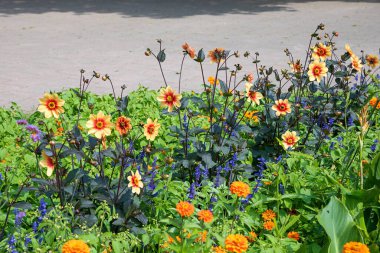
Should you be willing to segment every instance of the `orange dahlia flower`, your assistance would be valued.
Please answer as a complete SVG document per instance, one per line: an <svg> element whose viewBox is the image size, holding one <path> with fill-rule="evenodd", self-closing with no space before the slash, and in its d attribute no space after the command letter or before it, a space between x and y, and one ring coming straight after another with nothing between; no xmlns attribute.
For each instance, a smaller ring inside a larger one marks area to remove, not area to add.
<svg viewBox="0 0 380 253"><path fill-rule="evenodd" d="M318 60L314 60L309 66L308 77L309 75L309 80L312 81L316 80L319 83L323 77L325 77L327 74L328 70L326 66L325 62L321 62Z"/></svg>
<svg viewBox="0 0 380 253"><path fill-rule="evenodd" d="M177 203L176 208L177 212L179 213L181 217L187 217L191 216L194 212L194 208L193 204L190 203L186 201L179 201L181 202Z"/></svg>
<svg viewBox="0 0 380 253"><path fill-rule="evenodd" d="M129 181L128 187L132 187L132 193L136 193L138 196L140 193L140 187L141 189L143 188L143 184L141 176L138 170L134 173L135 172L131 172L131 176L128 176L127 178Z"/></svg>
<svg viewBox="0 0 380 253"><path fill-rule="evenodd" d="M44 113L45 118L49 118L52 116L55 118L59 118L59 114L64 112L63 106L65 102L65 101L59 98L57 94L53 94L45 93L43 98L39 99L40 104L38 107L38 111L42 113Z"/></svg>
<svg viewBox="0 0 380 253"><path fill-rule="evenodd" d="M84 241L80 240L76 240L72 239L74 240L70 240L65 243L62 248L62 253L90 253L90 249L89 247Z"/></svg>
<svg viewBox="0 0 380 253"><path fill-rule="evenodd" d="M247 96L254 104L258 105L260 104L260 100L264 97L263 96L260 92L254 91L251 90L252 84L248 82L246 82L245 86L246 90L246 94Z"/></svg>
<svg viewBox="0 0 380 253"><path fill-rule="evenodd" d="M211 63L218 63L223 62L224 53L224 49L222 48L215 48L214 50L210 50L208 53L208 57L210 58Z"/></svg>
<svg viewBox="0 0 380 253"><path fill-rule="evenodd" d="M275 101L275 105L272 106L272 110L276 111L276 116L286 115L287 113L291 113L291 103L289 103L288 99L283 99L285 100L280 99Z"/></svg>
<svg viewBox="0 0 380 253"><path fill-rule="evenodd" d="M379 64L379 60L378 56L370 54L368 55L366 55L366 62L368 66L372 68L376 68Z"/></svg>
<svg viewBox="0 0 380 253"><path fill-rule="evenodd" d="M191 58L193 59L195 56L195 51L192 47L187 44L189 43L184 43L182 46L183 49L190 57Z"/></svg>
<svg viewBox="0 0 380 253"><path fill-rule="evenodd" d="M262 217L264 221L268 221L273 220L276 218L276 214L273 210L269 209L267 210L262 213Z"/></svg>
<svg viewBox="0 0 380 253"><path fill-rule="evenodd" d="M275 228L275 223L272 221L265 221L263 225L264 229L269 231L273 230L274 226Z"/></svg>
<svg viewBox="0 0 380 253"><path fill-rule="evenodd" d="M285 149L292 148L294 147L299 140L300 139L297 135L295 131L289 132L291 131L287 131L281 136L282 138L282 143Z"/></svg>
<svg viewBox="0 0 380 253"><path fill-rule="evenodd" d="M300 239L299 233L294 231L292 231L288 233L287 236L288 238L293 239L297 241Z"/></svg>
<svg viewBox="0 0 380 253"><path fill-rule="evenodd" d="M238 253L246 252L248 248L248 241L245 236L238 234L234 235L229 235L225 240L225 247L229 252Z"/></svg>
<svg viewBox="0 0 380 253"><path fill-rule="evenodd" d="M213 213L209 210L200 210L198 213L198 220L205 222L205 223L209 223L213 221Z"/></svg>
<svg viewBox="0 0 380 253"><path fill-rule="evenodd" d="M239 181L233 181L230 186L230 190L232 194L236 194L238 197L242 197L246 198L250 193L250 189L249 185L243 182Z"/></svg>
<svg viewBox="0 0 380 253"><path fill-rule="evenodd" d="M160 124L158 123L156 118L153 122L149 117L147 121L147 122L144 126L144 134L147 139L148 140L155 141L153 140L157 137L159 128L160 128Z"/></svg>
<svg viewBox="0 0 380 253"><path fill-rule="evenodd" d="M350 44L345 44L345 49L350 56L353 56L354 54L352 50L349 45Z"/></svg>
<svg viewBox="0 0 380 253"><path fill-rule="evenodd" d="M318 43L313 49L312 58L314 58L316 60L321 59L319 60L324 61L328 58L327 57L331 56L331 46L327 46L321 43Z"/></svg>
<svg viewBox="0 0 380 253"><path fill-rule="evenodd" d="M51 176L53 172L55 167L55 163L53 158L48 156L45 151L42 151L42 159L39 163L41 167L47 168L47 173L46 171L47 176Z"/></svg>
<svg viewBox="0 0 380 253"><path fill-rule="evenodd" d="M363 66L360 59L355 55L353 55L352 54L351 59L352 69L353 67L356 71L360 72L362 67L363 67Z"/></svg>
<svg viewBox="0 0 380 253"><path fill-rule="evenodd" d="M359 242L349 242L345 244L344 244L342 253L370 253L370 251L368 247L364 244Z"/></svg>
<svg viewBox="0 0 380 253"><path fill-rule="evenodd" d="M98 115L91 114L90 116L90 120L86 122L86 127L89 128L88 134L94 134L96 138L101 139L104 137L102 136L107 136L111 134L111 130L112 124L110 121L110 116L108 115L104 115L105 114L101 111L100 111L96 114Z"/></svg>
<svg viewBox="0 0 380 253"><path fill-rule="evenodd" d="M116 129L119 133L120 135L124 135L128 133L132 128L131 121L131 119L124 116L121 116L117 118L116 125Z"/></svg>
<svg viewBox="0 0 380 253"><path fill-rule="evenodd" d="M301 64L299 59L297 60L295 61L297 62L292 62L294 63L290 62L288 63L291 68L292 72L296 73L300 73L302 70L302 64Z"/></svg>
<svg viewBox="0 0 380 253"><path fill-rule="evenodd" d="M158 99L159 103L160 101L162 106L167 106L168 108L168 112L172 112L173 108L173 106L177 108L181 106L180 99L181 101L182 95L178 94L169 86L165 88L163 88L161 89L160 94L157 99Z"/></svg>

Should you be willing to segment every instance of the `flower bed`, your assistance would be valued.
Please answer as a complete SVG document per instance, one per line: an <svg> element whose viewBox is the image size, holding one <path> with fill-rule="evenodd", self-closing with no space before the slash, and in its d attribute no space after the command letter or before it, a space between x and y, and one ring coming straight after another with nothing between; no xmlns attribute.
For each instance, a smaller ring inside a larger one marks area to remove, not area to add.
<svg viewBox="0 0 380 253"><path fill-rule="evenodd" d="M57 93L46 93L40 98L37 112L27 116L15 105L8 109L1 109L0 137L0 222L3 228L0 232L0 248L10 252L286 252L378 252L379 234L380 154L377 147L379 136L379 76L375 76L380 61L376 55L358 55L346 44L344 55L337 55L334 39L339 33L325 34L322 24L312 33L305 60L298 60L286 49L290 69L279 71L260 65L259 54L246 52L242 56L253 59L254 73L244 72L241 65L229 63L240 54L219 48L209 51L207 57L217 70L210 76L203 72L206 56L203 50L196 51L185 42L183 46L183 60L180 68L178 90L166 83L163 67L166 56L160 40L158 53L148 49L144 54L157 60L163 77L164 87L158 92L142 87L125 96L123 86L119 97L110 76L81 71L79 88ZM180 92L183 61L191 59L199 70L203 93ZM103 82L112 86L113 94L100 96L87 92L87 87Z"/></svg>

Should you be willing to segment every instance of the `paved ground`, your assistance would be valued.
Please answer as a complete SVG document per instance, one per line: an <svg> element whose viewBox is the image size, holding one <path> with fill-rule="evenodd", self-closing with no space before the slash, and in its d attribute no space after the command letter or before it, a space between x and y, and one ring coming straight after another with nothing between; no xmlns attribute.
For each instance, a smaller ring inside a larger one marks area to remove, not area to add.
<svg viewBox="0 0 380 253"><path fill-rule="evenodd" d="M128 91L136 88L139 83L157 89L163 84L158 67L152 58L143 56L147 47L156 49L156 39L161 37L167 50L167 60L163 66L170 84L176 87L181 57L181 44L186 41L197 49L202 47L208 50L218 46L233 50L259 52L264 65L273 65L280 68L286 66L287 59L282 50L287 47L298 57L303 57L309 35L320 22L325 23L328 31L337 30L340 34L339 41L341 48L347 41L358 54L361 48L368 52L377 53L380 46L380 5L379 1L307 1L201 0L129 0L111 1L89 0L76 1L70 0L0 0L0 106L9 106L11 101L19 103L27 110L31 110L44 91L54 90L58 91L68 87L77 87L79 77L79 70L83 68L90 72L94 70L109 74L118 86L128 84ZM186 90L199 90L201 79L198 67L195 63L189 61L184 64L183 84ZM107 93L112 91L101 82L93 84L90 90L100 93ZM253 65L242 60L245 71L253 71ZM207 64L207 70L211 75L213 66Z"/></svg>

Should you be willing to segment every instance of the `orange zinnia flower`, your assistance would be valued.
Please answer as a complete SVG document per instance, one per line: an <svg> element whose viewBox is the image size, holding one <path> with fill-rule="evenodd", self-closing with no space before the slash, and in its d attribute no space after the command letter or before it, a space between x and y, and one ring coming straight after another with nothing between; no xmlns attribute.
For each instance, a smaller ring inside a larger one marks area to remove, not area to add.
<svg viewBox="0 0 380 253"><path fill-rule="evenodd" d="M198 213L198 220L202 221L206 223L208 223L212 222L213 218L213 213L209 210L200 210Z"/></svg>
<svg viewBox="0 0 380 253"><path fill-rule="evenodd" d="M155 141L153 140L157 137L159 128L160 128L160 124L158 122L157 124L157 119L156 119L153 121L149 118L148 117L147 124L144 125L144 134L147 139L148 140Z"/></svg>
<svg viewBox="0 0 380 253"><path fill-rule="evenodd" d="M59 118L59 114L64 112L63 106L65 102L65 101L59 98L57 94L53 94L45 93L43 98L39 99L40 104L38 107L38 111L42 113L44 113L45 118L49 118L54 115L54 118Z"/></svg>
<svg viewBox="0 0 380 253"><path fill-rule="evenodd" d="M264 97L263 96L260 92L254 91L251 90L252 84L248 82L246 82L245 86L246 90L246 94L247 96L254 104L258 105L260 104L260 100Z"/></svg>
<svg viewBox="0 0 380 253"><path fill-rule="evenodd" d="M230 190L232 194L236 194L239 197L247 197L250 193L250 189L249 185L243 182L239 181L234 181L230 186Z"/></svg>
<svg viewBox="0 0 380 253"><path fill-rule="evenodd" d="M349 242L345 244L344 244L342 253L370 253L370 251L368 247L364 244L359 242Z"/></svg>
<svg viewBox="0 0 380 253"><path fill-rule="evenodd" d="M184 43L182 46L183 50L193 59L195 56L195 50L191 47L187 44L189 43Z"/></svg>
<svg viewBox="0 0 380 253"><path fill-rule="evenodd" d="M90 116L90 120L86 122L86 127L89 128L88 134L94 134L96 138L101 139L102 139L103 136L107 136L111 134L111 130L112 124L110 121L110 116L108 115L106 116L102 111L98 111L97 115L91 114Z"/></svg>
<svg viewBox="0 0 380 253"><path fill-rule="evenodd" d="M296 60L296 62L289 62L289 66L291 67L292 72L296 73L300 73L302 70L302 66L300 62L300 60Z"/></svg>
<svg viewBox="0 0 380 253"><path fill-rule="evenodd" d="M166 106L168 106L168 112L172 112L173 108L173 106L177 108L179 108L181 105L180 101L182 97L181 95L176 93L169 85L168 87L164 88L161 89L160 94L157 99L160 103L161 101L161 105Z"/></svg>
<svg viewBox="0 0 380 253"><path fill-rule="evenodd" d="M350 56L354 55L354 54L349 45L350 44L345 44L345 48L347 52Z"/></svg>
<svg viewBox="0 0 380 253"><path fill-rule="evenodd" d="M179 201L181 202L177 203L176 208L177 212L179 213L181 217L187 217L191 216L194 212L194 208L193 204L190 203L186 201Z"/></svg>
<svg viewBox="0 0 380 253"><path fill-rule="evenodd" d="M90 253L90 249L89 247L84 241L80 240L76 240L72 239L74 240L70 240L65 243L62 248L62 253Z"/></svg>
<svg viewBox="0 0 380 253"><path fill-rule="evenodd" d="M55 164L53 158L48 156L45 151L42 151L42 159L39 163L41 167L47 168L47 173L46 171L47 176L51 176L54 170Z"/></svg>
<svg viewBox="0 0 380 253"><path fill-rule="evenodd" d="M329 46L327 46L321 43L318 43L313 49L312 57L316 60L320 59L320 60L324 61L328 58L327 57L331 56L331 47Z"/></svg>
<svg viewBox="0 0 380 253"><path fill-rule="evenodd" d="M138 196L140 193L140 188L143 188L143 184L141 176L138 170L135 173L131 171L131 176L128 176L127 178L129 181L128 187L132 187L132 193L136 193Z"/></svg>
<svg viewBox="0 0 380 253"><path fill-rule="evenodd" d="M297 241L300 239L299 233L294 231L292 231L288 233L287 236L288 238L293 239Z"/></svg>
<svg viewBox="0 0 380 253"><path fill-rule="evenodd" d="M363 65L362 66L361 61L356 55L352 55L351 57L352 69L353 67L356 71L360 72Z"/></svg>
<svg viewBox="0 0 380 253"><path fill-rule="evenodd" d="M213 76L209 76L208 81L211 85L215 85L215 78ZM216 83L217 86L218 84L219 86L220 82L217 78Z"/></svg>
<svg viewBox="0 0 380 253"><path fill-rule="evenodd" d="M212 250L213 253L226 253L226 250L224 249L220 246L215 246L217 247L213 247Z"/></svg>
<svg viewBox="0 0 380 253"><path fill-rule="evenodd" d="M379 64L379 60L378 56L369 54L370 55L366 55L366 62L368 66L372 68L376 68Z"/></svg>
<svg viewBox="0 0 380 253"><path fill-rule="evenodd" d="M280 99L275 101L275 105L272 106L272 110L276 111L276 116L286 115L287 113L291 113L291 103L288 102L288 99L283 99L285 100Z"/></svg>
<svg viewBox="0 0 380 253"><path fill-rule="evenodd" d="M282 143L285 149L292 148L298 142L300 138L297 135L295 131L289 132L291 131L287 131L281 136L282 138Z"/></svg>
<svg viewBox="0 0 380 253"><path fill-rule="evenodd" d="M276 218L276 214L273 210L269 209L267 210L262 213L262 217L264 221L268 221L272 220Z"/></svg>
<svg viewBox="0 0 380 253"><path fill-rule="evenodd" d="M121 116L117 118L116 126L116 130L118 131L120 135L124 135L128 133L132 128L131 121L131 119L124 116Z"/></svg>
<svg viewBox="0 0 380 253"><path fill-rule="evenodd" d="M373 97L369 102L369 104L373 107L377 106L375 107L378 109L380 109L380 103L378 103L378 99L375 97Z"/></svg>
<svg viewBox="0 0 380 253"><path fill-rule="evenodd" d="M220 62L219 63L223 61L224 53L224 49L222 48L215 48L214 50L210 50L208 54L208 56L210 59L211 63L216 63Z"/></svg>
<svg viewBox="0 0 380 253"><path fill-rule="evenodd" d="M238 234L234 235L229 235L225 240L225 248L230 252L239 253L246 252L248 248L248 241L245 236Z"/></svg>
<svg viewBox="0 0 380 253"><path fill-rule="evenodd" d="M275 223L272 221L265 221L263 225L264 229L269 231L273 230L274 226L275 228Z"/></svg>
<svg viewBox="0 0 380 253"><path fill-rule="evenodd" d="M316 80L319 83L321 81L322 77L324 77L327 75L328 69L326 66L325 62L321 62L317 60L314 60L309 66L308 77L309 75L309 80L312 81Z"/></svg>

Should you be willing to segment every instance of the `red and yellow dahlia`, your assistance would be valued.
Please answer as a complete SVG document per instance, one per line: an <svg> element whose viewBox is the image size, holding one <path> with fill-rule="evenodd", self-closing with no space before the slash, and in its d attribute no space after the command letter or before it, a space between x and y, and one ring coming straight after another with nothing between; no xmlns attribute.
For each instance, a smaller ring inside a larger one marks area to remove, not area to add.
<svg viewBox="0 0 380 253"><path fill-rule="evenodd" d="M38 111L42 113L44 113L45 118L49 118L52 116L55 118L59 118L59 114L63 113L64 111L63 106L65 102L65 101L59 98L57 94L53 94L45 93L43 98L39 99L40 104L38 107Z"/></svg>
<svg viewBox="0 0 380 253"><path fill-rule="evenodd" d="M299 140L300 139L297 135L295 131L289 132L291 131L287 131L281 136L282 138L282 143L285 149L292 148L294 147Z"/></svg>
<svg viewBox="0 0 380 253"><path fill-rule="evenodd" d="M191 58L193 59L195 56L195 51L193 47L192 49L192 47L187 44L189 43L184 43L182 46L183 49L190 57Z"/></svg>
<svg viewBox="0 0 380 253"><path fill-rule="evenodd" d="M128 187L132 187L132 193L136 193L138 196L140 193L140 189L144 188L143 187L143 184L141 176L138 170L134 173L135 172L131 171L131 176L128 176L127 178L129 181Z"/></svg>
<svg viewBox="0 0 380 253"><path fill-rule="evenodd" d="M316 59L314 60L319 60L324 61L328 58L327 57L331 56L331 46L327 46L322 43L318 43L313 49L312 58Z"/></svg>
<svg viewBox="0 0 380 253"><path fill-rule="evenodd" d="M55 163L53 158L48 156L45 151L42 151L42 160L39 162L40 166L46 168L47 170L46 174L50 177L51 176L53 172L55 167Z"/></svg>
<svg viewBox="0 0 380 253"><path fill-rule="evenodd" d="M325 62L321 62L318 60L314 60L309 66L308 77L309 75L309 80L312 81L316 80L318 83L322 80L321 79L327 75L328 69L326 66Z"/></svg>
<svg viewBox="0 0 380 253"><path fill-rule="evenodd" d="M275 101L275 105L272 106L272 111L273 109L276 113L276 116L286 115L287 113L291 113L291 103L289 103L288 99L280 99Z"/></svg>
<svg viewBox="0 0 380 253"><path fill-rule="evenodd" d="M155 141L153 140L157 137L159 128L160 128L160 124L158 123L156 118L153 122L149 117L147 121L147 122L144 126L144 134L147 139L148 140Z"/></svg>
<svg viewBox="0 0 380 253"><path fill-rule="evenodd" d="M131 119L124 116L121 116L117 118L116 125L116 129L119 133L120 135L124 135L128 133L132 128L131 121Z"/></svg>
<svg viewBox="0 0 380 253"><path fill-rule="evenodd" d="M260 92L254 91L251 90L252 84L248 82L246 82L245 86L246 90L246 94L249 99L255 104L258 105L260 104L260 100L263 99L263 95Z"/></svg>
<svg viewBox="0 0 380 253"><path fill-rule="evenodd" d="M351 58L351 60L352 68L359 72L360 72L362 67L363 67L361 60L356 55L352 55Z"/></svg>
<svg viewBox="0 0 380 253"><path fill-rule="evenodd" d="M112 124L110 120L111 117L108 115L104 115L103 111L98 111L97 115L91 114L90 116L90 120L87 121L86 126L89 130L88 133L90 134L94 134L96 138L101 139L105 136L107 136L111 134L111 130Z"/></svg>
<svg viewBox="0 0 380 253"><path fill-rule="evenodd" d="M368 66L372 68L376 68L379 64L379 60L378 56L370 54L368 55L366 55L366 62Z"/></svg>
<svg viewBox="0 0 380 253"><path fill-rule="evenodd" d="M172 112L173 108L174 107L179 108L181 105L180 101L182 97L182 95L177 93L169 86L165 88L163 88L161 89L160 94L157 99L158 99L159 103L160 101L162 106L167 106L168 108L168 112Z"/></svg>

